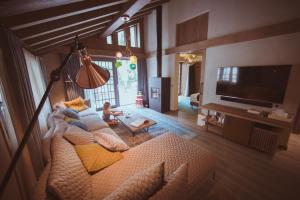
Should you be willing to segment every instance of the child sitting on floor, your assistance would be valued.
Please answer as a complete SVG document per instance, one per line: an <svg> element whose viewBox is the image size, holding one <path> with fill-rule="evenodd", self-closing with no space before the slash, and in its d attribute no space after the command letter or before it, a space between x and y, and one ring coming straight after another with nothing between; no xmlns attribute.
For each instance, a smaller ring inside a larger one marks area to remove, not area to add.
<svg viewBox="0 0 300 200"><path fill-rule="evenodd" d="M114 117L120 115L122 115L122 112L115 111L111 111L110 108L110 102L105 102L103 106L103 113L102 117L104 121L108 123L110 125L116 125L118 123L117 120L113 119L110 119L110 116L113 115Z"/></svg>

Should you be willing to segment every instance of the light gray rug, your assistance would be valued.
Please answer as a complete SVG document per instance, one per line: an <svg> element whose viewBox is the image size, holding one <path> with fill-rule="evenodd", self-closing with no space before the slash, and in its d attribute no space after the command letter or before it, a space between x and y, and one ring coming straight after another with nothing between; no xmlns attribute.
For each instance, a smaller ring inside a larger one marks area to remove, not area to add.
<svg viewBox="0 0 300 200"><path fill-rule="evenodd" d="M111 128L117 133L128 146L132 147L136 146L153 138L168 132L169 131L164 128L160 127L159 125L155 125L149 128L148 132L141 131L137 133L133 136L131 132L123 125L120 123L116 126Z"/></svg>

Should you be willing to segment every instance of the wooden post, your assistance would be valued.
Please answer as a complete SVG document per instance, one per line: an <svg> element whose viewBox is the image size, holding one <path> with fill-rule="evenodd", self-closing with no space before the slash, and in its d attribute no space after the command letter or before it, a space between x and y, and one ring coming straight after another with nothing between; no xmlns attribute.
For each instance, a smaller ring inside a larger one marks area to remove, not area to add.
<svg viewBox="0 0 300 200"><path fill-rule="evenodd" d="M162 7L161 5L156 8L156 19L157 37L157 77L161 77L162 75Z"/></svg>

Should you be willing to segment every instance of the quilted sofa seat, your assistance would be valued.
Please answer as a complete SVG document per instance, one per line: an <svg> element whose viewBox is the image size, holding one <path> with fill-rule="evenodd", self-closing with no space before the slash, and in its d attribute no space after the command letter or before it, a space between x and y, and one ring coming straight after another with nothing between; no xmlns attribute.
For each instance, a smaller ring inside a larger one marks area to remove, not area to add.
<svg viewBox="0 0 300 200"><path fill-rule="evenodd" d="M191 190L196 186L202 184L211 177L214 170L215 163L213 157L205 150L198 146L171 133L167 133L146 142L123 153L124 158L116 163L108 167L93 175L89 175L85 169L75 151L73 146L61 136L57 135L52 141L52 167L48 182L48 190L54 193L58 194L59 199L103 199L115 190L126 180L133 175L148 168L148 167L163 161L165 162L165 179L182 164L188 162L188 183Z"/></svg>

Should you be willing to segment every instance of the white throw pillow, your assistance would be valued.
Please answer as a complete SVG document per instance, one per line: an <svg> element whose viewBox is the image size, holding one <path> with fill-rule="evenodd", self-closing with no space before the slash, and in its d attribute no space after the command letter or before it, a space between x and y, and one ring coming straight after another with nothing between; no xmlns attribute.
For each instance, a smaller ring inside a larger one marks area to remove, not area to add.
<svg viewBox="0 0 300 200"><path fill-rule="evenodd" d="M107 123L102 120L98 115L90 115L88 116L82 117L81 116L79 121L83 123L87 126L88 130L88 131L92 131L99 130L100 129L109 127Z"/></svg>
<svg viewBox="0 0 300 200"><path fill-rule="evenodd" d="M105 133L97 132L95 133L94 134L94 140L99 144L108 149L112 151L125 151L129 149L129 146L123 141L119 138L113 135Z"/></svg>
<svg viewBox="0 0 300 200"><path fill-rule="evenodd" d="M149 198L154 192L160 188L163 183L164 175L164 163L160 163L153 166L147 169L132 176L121 184L118 188L103 200L137 200L145 200Z"/></svg>
<svg viewBox="0 0 300 200"><path fill-rule="evenodd" d="M71 126L67 128L67 129L63 135L63 137L69 141L71 143L75 145L81 145L90 144L94 143L93 136L93 134L82 129L76 126Z"/></svg>

